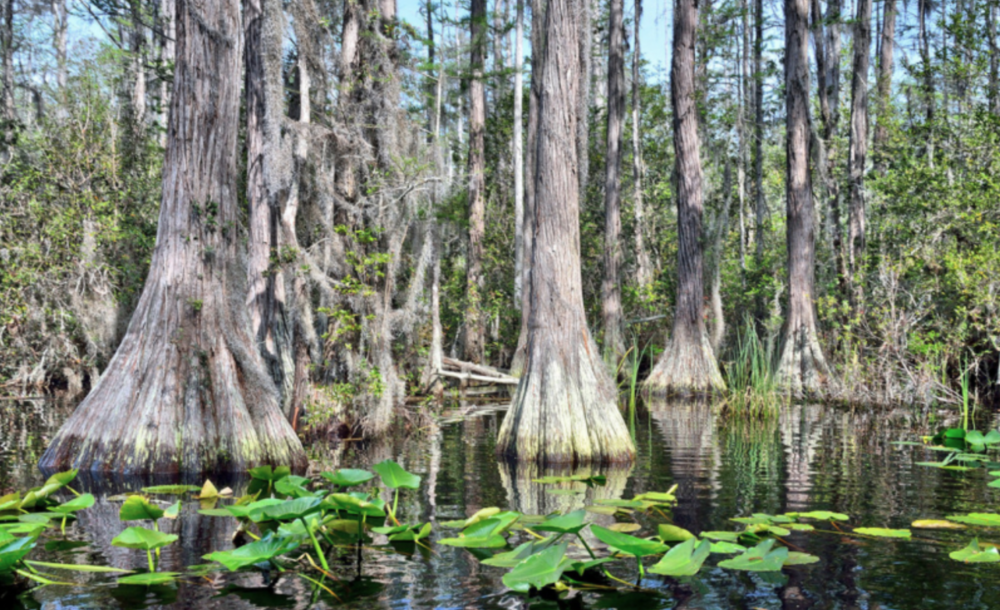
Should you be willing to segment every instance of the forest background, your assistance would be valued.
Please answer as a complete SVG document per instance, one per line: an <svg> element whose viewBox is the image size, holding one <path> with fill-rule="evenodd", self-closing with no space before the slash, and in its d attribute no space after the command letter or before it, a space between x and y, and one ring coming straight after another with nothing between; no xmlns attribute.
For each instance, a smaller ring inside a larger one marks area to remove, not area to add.
<svg viewBox="0 0 1000 610"><path fill-rule="evenodd" d="M263 141L240 134L241 210L253 206L255 184L275 213L273 245L258 260L257 280L279 287L284 322L261 344L290 414L303 410L308 427L381 430L401 414L405 396L434 393L440 354L509 369L517 353L525 257L522 199L530 166L531 4L508 0L396 5L392 0L294 0L262 3L263 26L255 77L268 93ZM923 405L962 401L963 387L980 401L996 400L1000 386L1000 56L997 36L998 0L812 2L810 7L810 169L815 210L815 299L819 340L837 384L825 397L854 403ZM156 236L171 75L174 0L4 1L0 17L3 82L0 173L0 385L14 395L59 389L74 397L92 386L114 353L142 290ZM580 2L581 107L586 113L577 135L583 292L590 326L614 371L625 357L644 370L664 348L677 304L678 218L670 84L639 46L654 17L641 14L641 2ZM705 257L703 320L731 391L750 383L737 373L752 351L773 372L788 308L784 47L782 7L761 1L712 1L699 4L695 80L705 211L699 242ZM246 240L250 215L225 228ZM610 212L608 190L618 190L618 226ZM670 10L658 27L670 41ZM516 51L519 28L523 33L523 68ZM622 61L608 60L616 37ZM528 162L517 164L516 137Z"/></svg>

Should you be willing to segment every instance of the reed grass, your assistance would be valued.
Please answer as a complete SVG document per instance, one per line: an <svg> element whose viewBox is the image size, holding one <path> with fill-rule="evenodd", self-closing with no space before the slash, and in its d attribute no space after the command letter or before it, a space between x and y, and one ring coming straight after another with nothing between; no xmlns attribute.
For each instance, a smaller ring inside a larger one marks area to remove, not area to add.
<svg viewBox="0 0 1000 610"><path fill-rule="evenodd" d="M783 406L789 399L787 395L780 391L771 357L757 333L753 320L748 317L744 321L742 332L737 334L737 338L725 367L726 382L729 391L723 409L725 415L755 418L768 418L777 416Z"/></svg>

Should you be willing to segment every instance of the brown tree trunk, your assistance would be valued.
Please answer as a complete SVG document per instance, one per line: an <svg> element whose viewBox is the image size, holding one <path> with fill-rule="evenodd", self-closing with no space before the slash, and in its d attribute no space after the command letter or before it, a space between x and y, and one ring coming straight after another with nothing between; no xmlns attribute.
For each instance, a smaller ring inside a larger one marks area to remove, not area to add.
<svg viewBox="0 0 1000 610"><path fill-rule="evenodd" d="M486 39L486 0L472 0L470 24L471 44L470 48L469 119L468 186L469 220L465 330L464 352L466 360L479 364L484 356L484 324L482 306L483 277L482 273L483 241L485 234L485 168L484 137L486 104L483 74Z"/></svg>
<svg viewBox="0 0 1000 610"><path fill-rule="evenodd" d="M174 25L175 15L175 0L160 0L160 31L159 35L160 41L160 62L162 66L174 64L175 59L175 40L176 34ZM158 118L159 125L163 130L161 137L161 145L165 147L167 139L166 132L170 102L170 79L161 77L159 96L160 111Z"/></svg>
<svg viewBox="0 0 1000 610"><path fill-rule="evenodd" d="M514 55L514 120L513 131L515 239L514 298L515 304L519 305L522 299L523 273L525 253L524 244L524 175L523 112L523 43L524 0L516 0L516 13Z"/></svg>
<svg viewBox="0 0 1000 610"><path fill-rule="evenodd" d="M604 239L602 295L603 355L605 361L616 368L619 359L624 352L622 303L619 273L622 256L620 239L621 229L621 181L622 147L625 113L624 34L623 0L611 0L610 4L607 94L607 128L605 186L605 232Z"/></svg>
<svg viewBox="0 0 1000 610"><path fill-rule="evenodd" d="M2 88L0 88L0 137L0 160L6 159L9 155L9 148L14 144L16 116L14 94L13 42L14 0L6 0L3 4L2 24L0 22L0 60L3 69L2 82Z"/></svg>
<svg viewBox="0 0 1000 610"><path fill-rule="evenodd" d="M603 462L627 462L633 459L634 447L616 403L615 389L588 329L583 304L579 232L579 185L575 170L577 166L576 151L572 145L578 121L579 68L578 34L573 4L570 0L550 0L545 14L544 47L532 47L542 55L537 146L534 175L534 241L531 260L530 298L531 302L526 363L511 407L504 419L496 447L497 456L546 464L569 464Z"/></svg>
<svg viewBox="0 0 1000 610"><path fill-rule="evenodd" d="M883 21L880 36L877 87L877 113L873 144L874 170L877 175L884 175L888 166L887 147L889 136L889 125L892 110L891 99L896 13L896 0L885 0L883 8ZM995 85L995 81L991 79L991 83Z"/></svg>
<svg viewBox="0 0 1000 610"><path fill-rule="evenodd" d="M851 296L856 306L860 305L861 292L860 280L857 276L861 266L865 242L866 217L865 212L864 174L868 145L868 78L871 29L872 0L858 0L853 46L854 50L852 84L851 126L848 163L849 190L848 227L849 249L849 281L851 288Z"/></svg>
<svg viewBox="0 0 1000 610"><path fill-rule="evenodd" d="M810 120L809 113L808 23L809 0L785 0L786 163L787 249L790 296L787 316L784 327L777 375L780 382L796 395L821 391L827 384L830 372L818 341L814 302L815 286L814 216L809 161Z"/></svg>
<svg viewBox="0 0 1000 610"><path fill-rule="evenodd" d="M635 0L635 9L633 39L632 86L632 145L633 200L635 228L634 235L636 258L636 283L641 290L652 282L651 264L648 251L645 245L644 232L645 215L644 211L642 178L643 176L641 131L640 133L641 83L640 63L641 58L639 33L642 13L642 0Z"/></svg>
<svg viewBox="0 0 1000 610"><path fill-rule="evenodd" d="M68 19L67 4L66 0L52 0L51 7L53 22L53 44L56 62L56 83L59 96L63 96L68 83L67 54L67 41Z"/></svg>
<svg viewBox="0 0 1000 610"><path fill-rule="evenodd" d="M698 20L697 0L676 0L674 12L673 49L671 67L671 97L672 101L678 221L678 286L672 338L644 384L644 389L651 394L679 394L708 392L724 389L725 385L707 334L703 312L704 291L702 239L703 183L698 132L698 115L695 94L695 45Z"/></svg>
<svg viewBox="0 0 1000 610"><path fill-rule="evenodd" d="M578 108L577 113L578 119L576 135L576 142L578 162L578 178L581 202L585 202L589 181L589 120L592 80L592 12L591 0L578 0L575 4L579 35L578 39L579 59L580 63L578 97L576 101Z"/></svg>
<svg viewBox="0 0 1000 610"><path fill-rule="evenodd" d="M256 350L245 311L246 275L241 243L236 189L240 82L240 12L237 0L197 4L182 0L177 1L177 55L157 240L144 290L121 345L97 385L56 435L39 463L43 469L75 468L128 473L165 472L241 471L260 463L306 467L306 456L289 423L281 414L278 394Z"/></svg>
<svg viewBox="0 0 1000 610"><path fill-rule="evenodd" d="M764 29L763 0L754 0L754 27L753 69L754 91L753 100L754 116L753 139L754 204L755 212L754 235L755 243L755 266L758 272L763 272L764 262L766 204L763 180L763 133L764 123L763 100L764 76L763 69L763 35ZM763 295L759 295L755 300L754 316L758 326L762 325L766 317L766 305Z"/></svg>
<svg viewBox="0 0 1000 610"><path fill-rule="evenodd" d="M834 253L837 275L842 290L846 291L847 272L846 257L843 242L843 229L841 215L841 183L833 174L832 169L835 165L837 156L836 142L839 129L840 107L840 67L841 35L840 31L842 0L829 0L827 7L826 20L827 24L825 52L822 57L823 67L818 66L821 58L817 54L817 69L823 73L823 79L820 83L822 131L821 135L825 145L825 164L826 174L829 178L827 188L831 242ZM825 111L823 107L825 97Z"/></svg>
<svg viewBox="0 0 1000 610"><path fill-rule="evenodd" d="M989 57L988 99L990 112L996 115L1000 115L1000 46L998 42L997 23L998 1L991 0L986 7L987 17L987 30Z"/></svg>

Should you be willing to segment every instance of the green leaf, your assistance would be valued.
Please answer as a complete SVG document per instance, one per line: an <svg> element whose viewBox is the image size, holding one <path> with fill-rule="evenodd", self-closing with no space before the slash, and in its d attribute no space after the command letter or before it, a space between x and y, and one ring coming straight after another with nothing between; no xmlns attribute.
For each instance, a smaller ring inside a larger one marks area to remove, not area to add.
<svg viewBox="0 0 1000 610"><path fill-rule="evenodd" d="M724 541L713 541L711 544L711 552L721 554L731 554L742 553L746 551L746 547L732 542Z"/></svg>
<svg viewBox="0 0 1000 610"><path fill-rule="evenodd" d="M220 495L215 485L207 478L200 490L199 494L195 497L202 500L210 500L218 498Z"/></svg>
<svg viewBox="0 0 1000 610"><path fill-rule="evenodd" d="M8 571L30 552L35 547L35 539L30 537L18 538L0 545L0 574Z"/></svg>
<svg viewBox="0 0 1000 610"><path fill-rule="evenodd" d="M566 560L565 554L568 543L563 543L551 547L528 557L518 564L502 578L503 584L512 590L525 593L529 592L531 588L541 589L548 585L558 582L570 562Z"/></svg>
<svg viewBox="0 0 1000 610"><path fill-rule="evenodd" d="M586 561L573 561L571 567L572 570L577 572L579 576L583 576L586 570L608 563L616 561L618 559L614 557L605 557Z"/></svg>
<svg viewBox="0 0 1000 610"><path fill-rule="evenodd" d="M288 466L280 466L276 468L272 468L270 465L266 465L250 469L248 472L253 479L265 481L274 482L289 475L291 471Z"/></svg>
<svg viewBox="0 0 1000 610"><path fill-rule="evenodd" d="M0 512L11 510L19 508L22 502L20 492L16 491L0 497Z"/></svg>
<svg viewBox="0 0 1000 610"><path fill-rule="evenodd" d="M985 436L979 431L974 430L966 431L965 438L964 436L965 441L971 445L985 445Z"/></svg>
<svg viewBox="0 0 1000 610"><path fill-rule="evenodd" d="M68 564L52 563L30 560L25 560L26 563L36 567L40 567L52 569L58 569L78 572L91 573L130 573L133 571L98 565L88 565Z"/></svg>
<svg viewBox="0 0 1000 610"><path fill-rule="evenodd" d="M950 521L974 526L991 527L1000 527L1000 515L996 514L982 513L971 513L964 515L953 515L945 517Z"/></svg>
<svg viewBox="0 0 1000 610"><path fill-rule="evenodd" d="M189 492L199 491L200 487L192 485L160 485L141 488L143 492L149 494L172 495L182 495Z"/></svg>
<svg viewBox="0 0 1000 610"><path fill-rule="evenodd" d="M961 439L966 437L966 431L961 428L949 428L942 433L945 438L954 438Z"/></svg>
<svg viewBox="0 0 1000 610"><path fill-rule="evenodd" d="M87 493L76 497L58 506L51 507L50 510L54 512L67 514L92 507L95 503L95 497L91 494Z"/></svg>
<svg viewBox="0 0 1000 610"><path fill-rule="evenodd" d="M362 499L353 494L334 493L327 496L323 502L324 507L330 507L340 510L344 510L354 514L378 517L384 517L385 513L382 506L374 502Z"/></svg>
<svg viewBox="0 0 1000 610"><path fill-rule="evenodd" d="M164 510L153 504L146 498L142 496L135 495L127 498L120 510L119 517L121 521L150 520L155 521L164 516Z"/></svg>
<svg viewBox="0 0 1000 610"><path fill-rule="evenodd" d="M179 500L164 510L164 517L170 519L176 519L179 515L181 507L181 502Z"/></svg>
<svg viewBox="0 0 1000 610"><path fill-rule="evenodd" d="M643 502L648 502L654 504L672 504L676 503L676 498L672 493L658 492L649 492L640 494L634 497L633 500Z"/></svg>
<svg viewBox="0 0 1000 610"><path fill-rule="evenodd" d="M498 548L506 545L506 540L500 533L505 527L505 522L508 527L511 522L500 518L494 517L472 525L464 530L459 537L442 539L437 543L452 546L470 548Z"/></svg>
<svg viewBox="0 0 1000 610"><path fill-rule="evenodd" d="M418 525L412 526L407 526L405 530L400 532L394 533L388 536L389 542L416 542L428 536L432 530L432 526L429 522L422 526Z"/></svg>
<svg viewBox="0 0 1000 610"><path fill-rule="evenodd" d="M154 550L168 545L178 540L178 536L173 534L168 534L140 527L133 526L125 529L122 533L115 537L111 542L113 546L126 548L146 550Z"/></svg>
<svg viewBox="0 0 1000 610"><path fill-rule="evenodd" d="M236 571L244 567L267 561L298 547L298 541L287 538L277 538L273 536L267 536L262 539L228 551L218 551L203 556L203 559L220 563L231 571Z"/></svg>
<svg viewBox="0 0 1000 610"><path fill-rule="evenodd" d="M487 559L481 561L481 563L495 567L512 568L528 557L550 547L556 541L556 536L550 536L540 540L532 540L521 544L514 549L506 552L498 553Z"/></svg>
<svg viewBox="0 0 1000 610"><path fill-rule="evenodd" d="M1000 562L1000 551L994 546L987 547L985 550L981 548L978 539L973 539L970 544L962 549L949 553L949 557L954 560L969 563L993 563Z"/></svg>
<svg viewBox="0 0 1000 610"><path fill-rule="evenodd" d="M711 551L711 543L706 540L699 542L694 538L690 538L669 550L660 561L649 569L650 572L674 577L691 576L698 572Z"/></svg>
<svg viewBox="0 0 1000 610"><path fill-rule="evenodd" d="M385 460L373 466L373 470L379 475L384 485L391 489L405 488L408 489L418 489L421 481L421 477L408 472L393 460Z"/></svg>
<svg viewBox="0 0 1000 610"><path fill-rule="evenodd" d="M57 473L50 476L45 482L45 486L50 486L55 485L61 488L67 485L75 479L78 473L78 469L73 469L73 470Z"/></svg>
<svg viewBox="0 0 1000 610"><path fill-rule="evenodd" d="M571 475L567 476L547 476L532 480L533 482L543 484L553 484L573 482L585 483L587 487L604 486L607 480L605 475Z"/></svg>
<svg viewBox="0 0 1000 610"><path fill-rule="evenodd" d="M736 542L741 534L740 532L718 531L709 531L700 533L700 537L713 540L721 541Z"/></svg>
<svg viewBox="0 0 1000 610"><path fill-rule="evenodd" d="M641 557L659 554L667 551L668 547L660 542L638 538L627 534L619 533L597 525L591 525L591 532L600 540L615 550L630 555Z"/></svg>
<svg viewBox="0 0 1000 610"><path fill-rule="evenodd" d="M545 532L552 532L562 534L576 534L583 529L587 525L584 521L586 514L585 510L580 509L558 517L552 518L532 527L533 530Z"/></svg>
<svg viewBox="0 0 1000 610"><path fill-rule="evenodd" d="M799 523L788 523L781 526L790 530L799 531L815 531L815 529L812 525Z"/></svg>
<svg viewBox="0 0 1000 610"><path fill-rule="evenodd" d="M771 550L774 544L774 539L767 539L753 548L734 558L719 562L719 567L743 571L766 572L779 571L789 556L788 548L780 547L775 550Z"/></svg>
<svg viewBox="0 0 1000 610"><path fill-rule="evenodd" d="M783 566L805 565L819 562L819 557L811 554L800 552L791 551L788 553L788 557L784 562Z"/></svg>
<svg viewBox="0 0 1000 610"><path fill-rule="evenodd" d="M1000 431L996 430L990 430L985 436L983 442L988 445L991 445L1000 443Z"/></svg>
<svg viewBox="0 0 1000 610"><path fill-rule="evenodd" d="M786 513L786 516L794 518L801 518L826 521L849 521L849 516L845 514L822 510L817 511L805 512L796 512Z"/></svg>
<svg viewBox="0 0 1000 610"><path fill-rule="evenodd" d="M906 529L871 528L863 527L861 528L856 528L852 531L859 534L878 537L893 538L908 539L912 536L910 530Z"/></svg>
<svg viewBox="0 0 1000 610"><path fill-rule="evenodd" d="M334 473L326 472L320 473L320 476L332 484L339 487L350 487L363 484L373 479L375 475L369 471L358 469L340 469Z"/></svg>
<svg viewBox="0 0 1000 610"><path fill-rule="evenodd" d="M167 584L173 582L181 574L174 572L154 572L150 573L143 573L126 576L117 579L118 584L125 585L133 585L146 586Z"/></svg>
<svg viewBox="0 0 1000 610"><path fill-rule="evenodd" d="M300 518L320 510L321 499L312 496L282 501L281 503L255 508L249 514L249 518L256 523L267 521L288 521Z"/></svg>
<svg viewBox="0 0 1000 610"><path fill-rule="evenodd" d="M927 519L923 520L916 520L911 523L911 528L922 529L966 529L966 526L961 524L946 520L936 519Z"/></svg>
<svg viewBox="0 0 1000 610"><path fill-rule="evenodd" d="M501 509L497 507L487 507L482 509L481 509L465 520L458 522L462 524L457 527L464 528L492 517L500 513Z"/></svg>
<svg viewBox="0 0 1000 610"><path fill-rule="evenodd" d="M314 494L305 488L305 484L309 482L309 478L301 477L294 475L290 475L277 481L274 485L274 489L276 493L285 496L290 496L294 498L300 498L313 496Z"/></svg>

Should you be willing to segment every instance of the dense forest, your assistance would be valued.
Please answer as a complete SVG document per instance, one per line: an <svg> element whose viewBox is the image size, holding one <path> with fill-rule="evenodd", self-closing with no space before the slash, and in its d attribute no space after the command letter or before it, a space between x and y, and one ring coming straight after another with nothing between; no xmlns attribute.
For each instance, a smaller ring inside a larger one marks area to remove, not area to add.
<svg viewBox="0 0 1000 610"><path fill-rule="evenodd" d="M780 396L879 406L996 401L1000 382L1000 1L944 1L676 0L660 15L640 0L455 0L251 0L204 3L187 0L4 0L0 16L0 387L9 395L92 393L69 422L78 431L50 459L59 464L82 452L153 469L170 460L297 463L297 434L376 435L419 416L433 398L511 377L521 379L497 451L521 457L552 450L577 459L628 460L631 449L621 418L601 406L641 382L648 395L716 393L730 410L764 410ZM156 449L194 421L203 432L182 458ZM133 445L97 441L110 420L130 423ZM650 42L667 46L667 67L643 59Z"/></svg>

